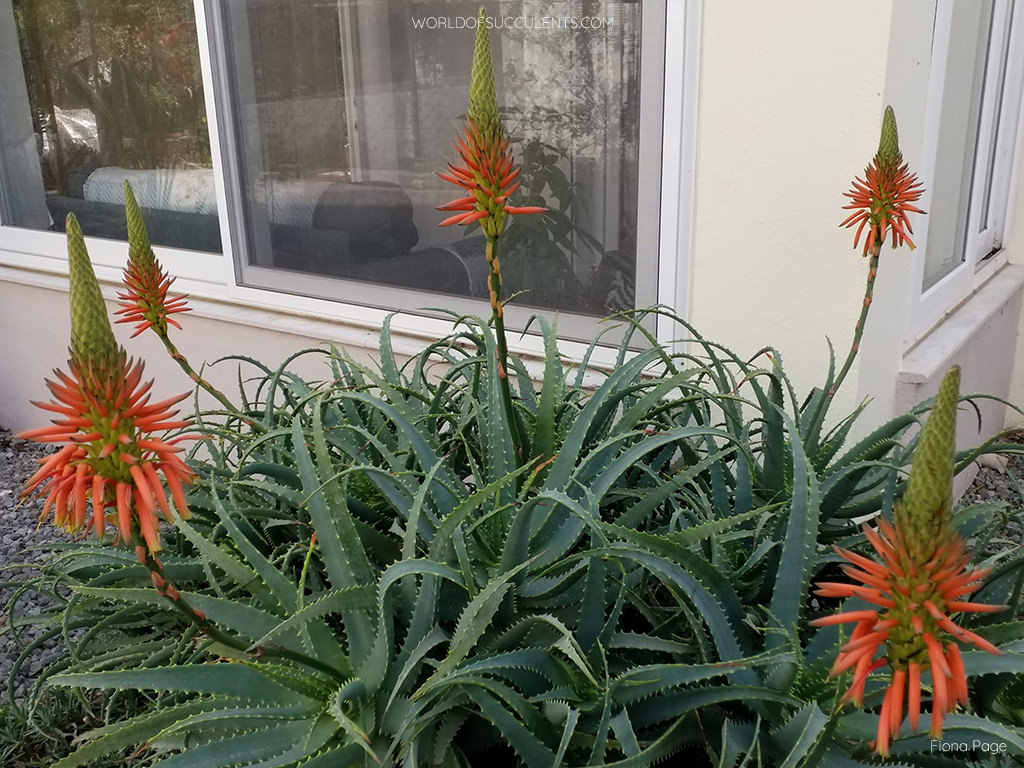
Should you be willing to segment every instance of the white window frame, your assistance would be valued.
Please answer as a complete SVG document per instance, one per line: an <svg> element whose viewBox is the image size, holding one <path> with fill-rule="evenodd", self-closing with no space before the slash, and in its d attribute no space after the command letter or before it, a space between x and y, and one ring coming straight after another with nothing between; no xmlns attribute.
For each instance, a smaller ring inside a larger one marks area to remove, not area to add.
<svg viewBox="0 0 1024 768"><path fill-rule="evenodd" d="M641 56L659 55L665 63L661 94L645 95L660 100L661 122L641 121L640 153L655 157L661 176L660 191L639 200L640 210L656 210L659 221L657 228L639 228L637 249L657 252L657 303L671 307L686 318L689 302L699 53L700 3L650 0L642 21L642 39L664 38L666 51L650 51L646 45ZM215 78L217 67L210 44L211 16L227 6L222 0L193 0L203 79L223 250L219 255L158 246L154 249L167 270L177 277L176 287L191 294L193 302L214 307L210 315L224 317L232 305L240 312L264 318L267 330L281 327L282 318L293 333L308 327L311 335L323 330L324 321L341 325L334 338L358 339L367 347L373 347L377 329L391 310L336 300L320 299L280 290L241 286L238 271L238 211L233 209L229 161L220 135L224 127L222 95ZM21 273L67 275L65 235L15 227L0 222L0 277L16 280ZM128 253L124 242L90 237L86 240L100 281L118 281ZM394 333L413 339L435 337L449 327L451 322L403 311L391 321ZM511 346L525 355L544 353L540 338L532 335L510 337ZM565 343L562 351L570 358L581 358L588 345L582 342ZM659 322L656 334L664 341L678 336L678 329ZM472 312L486 314L486 303L473 301ZM593 358L597 364L607 355L602 353ZM466 299L451 297L452 305ZM432 304L440 303L439 297L430 297ZM591 328L598 329L596 317Z"/></svg>
<svg viewBox="0 0 1024 768"><path fill-rule="evenodd" d="M922 217L911 275L911 289L915 295L906 341L908 348L919 341L1008 262L1003 248L1007 214L1021 155L1017 150L1023 133L1024 114L1024 0L994 0L992 39L1000 47L991 49L986 66L984 90L982 94L976 158L993 157L993 163L975 162L970 194L966 244L962 261L927 290L923 290L928 237L928 216ZM955 0L936 0L927 108L925 119L920 177L926 189L920 206L928 212L932 193L929 183L934 176L937 161L939 129ZM989 196L987 217L981 222L981 202L985 195ZM993 87L1005 67L1001 90ZM985 178L990 167L993 171L991 179Z"/></svg>

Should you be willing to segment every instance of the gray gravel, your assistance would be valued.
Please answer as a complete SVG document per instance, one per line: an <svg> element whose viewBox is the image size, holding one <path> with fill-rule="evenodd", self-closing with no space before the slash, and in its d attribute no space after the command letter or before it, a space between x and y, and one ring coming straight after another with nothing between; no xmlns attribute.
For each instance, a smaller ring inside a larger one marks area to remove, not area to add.
<svg viewBox="0 0 1024 768"><path fill-rule="evenodd" d="M0 582L23 577L26 569L11 567L25 563L42 563L51 556L51 552L33 548L67 537L65 533L48 524L38 525L38 519L42 506L42 499L32 498L22 501L19 494L23 484L38 468L37 460L53 452L53 447L14 439L8 431L0 428ZM8 603L13 596L12 590L0 590L0 704L7 699L7 683L13 664L19 653L18 643L5 631L9 620ZM16 698L22 698L35 675L58 657L59 650L52 640L39 649L29 658L16 682ZM15 615L31 615L39 612L48 602L45 596L27 591L19 597L13 608ZM20 634L24 643L36 636L29 630Z"/></svg>
<svg viewBox="0 0 1024 768"><path fill-rule="evenodd" d="M1024 455L1012 455L1006 465L1006 472L985 466L980 469L972 485L960 500L960 505L993 502L1007 502L1009 512L1016 512L1016 520L1009 520L1004 527L989 543L988 551L1001 551L1022 546L1022 532L1020 511L1024 504Z"/></svg>

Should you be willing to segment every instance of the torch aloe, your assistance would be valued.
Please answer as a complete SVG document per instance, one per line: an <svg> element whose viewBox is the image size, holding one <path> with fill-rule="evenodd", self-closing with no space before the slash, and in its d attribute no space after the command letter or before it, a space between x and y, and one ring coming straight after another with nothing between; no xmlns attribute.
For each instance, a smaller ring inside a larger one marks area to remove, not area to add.
<svg viewBox="0 0 1024 768"><path fill-rule="evenodd" d="M519 461L523 462L525 449L518 419L513 408L511 392L508 382L508 350L505 332L499 245L508 217L512 215L545 212L545 208L533 206L512 206L509 199L521 185L517 180L521 170L513 163L509 140L499 113L486 11L482 7L479 13L472 68L467 126L464 135L454 143L463 165L448 164L449 173L439 173L440 177L463 188L467 195L441 206L438 210L459 212L442 221L441 226L478 223L486 238L486 257L489 270L488 285L490 302L497 343L495 365L501 381L503 406L508 419Z"/></svg>

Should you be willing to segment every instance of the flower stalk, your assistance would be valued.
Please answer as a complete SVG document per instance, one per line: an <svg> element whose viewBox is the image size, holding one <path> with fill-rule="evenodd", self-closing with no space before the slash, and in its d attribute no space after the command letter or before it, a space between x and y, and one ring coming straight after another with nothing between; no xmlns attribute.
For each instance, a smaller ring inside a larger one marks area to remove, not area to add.
<svg viewBox="0 0 1024 768"><path fill-rule="evenodd" d="M210 622L204 613L193 606L190 602L167 578L162 564L151 549L136 537L131 542L135 549L137 559L149 572L155 591L200 632L214 642L235 650L255 657L272 658L287 660L321 671L341 683L347 682L347 678L337 669L313 657L277 645L259 646L255 647L236 636L225 632Z"/></svg>
<svg viewBox="0 0 1024 768"><path fill-rule="evenodd" d="M449 164L447 173L438 173L439 177L460 187L465 195L440 206L438 210L455 213L441 222L441 226L479 224L486 239L486 256L488 268L488 290L496 341L496 358L494 366L499 376L503 405L519 462L525 461L525 449L512 399L508 376L508 350L504 324L500 259L500 238L509 216L544 212L546 208L533 206L512 206L508 200L522 185L518 178L522 169L515 166L508 136L501 120L497 100L491 48L485 10L480 8L474 49L467 125L463 135L455 140L455 149L461 160L461 165Z"/></svg>
<svg viewBox="0 0 1024 768"><path fill-rule="evenodd" d="M129 260L124 272L125 291L119 294L120 309L116 310L117 323L135 323L132 338L150 329L156 333L171 357L193 382L209 393L230 412L237 413L237 408L224 394L194 369L169 337L169 326L182 327L171 315L191 310L187 305L187 295L170 296L169 291L175 278L168 276L154 253L140 209L130 183L125 180L126 215L129 245Z"/></svg>
<svg viewBox="0 0 1024 768"><path fill-rule="evenodd" d="M858 353L868 312L872 303L874 286L878 270L881 248L888 237L894 248L904 244L913 249L914 244L910 237L913 232L909 214L925 212L914 205L925 190L904 161L899 146L897 122L892 107L887 106L884 114L879 147L872 161L865 170L863 179L855 178L851 191L844 193L850 201L843 209L854 211L839 225L845 227L857 227L854 243L855 249L864 235L863 256L870 256L869 268L864 301L856 326L850 350L828 393L829 397L833 396L847 376Z"/></svg>

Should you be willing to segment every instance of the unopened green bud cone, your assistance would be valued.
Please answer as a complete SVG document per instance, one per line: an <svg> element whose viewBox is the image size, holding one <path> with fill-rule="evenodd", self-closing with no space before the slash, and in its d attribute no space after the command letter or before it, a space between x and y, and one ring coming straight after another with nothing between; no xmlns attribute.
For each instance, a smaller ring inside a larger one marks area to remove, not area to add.
<svg viewBox="0 0 1024 768"><path fill-rule="evenodd" d="M955 461L955 440L957 409L959 398L960 369L955 365L944 377L934 401L933 407L920 435L905 493L897 514L905 517L906 530L919 540L914 543L924 548L934 545L943 535L951 524L951 515Z"/></svg>
<svg viewBox="0 0 1024 768"><path fill-rule="evenodd" d="M137 262L141 264L151 264L155 258L145 224L135 195L130 183L126 180L124 184L127 228L130 251Z"/></svg>
<svg viewBox="0 0 1024 768"><path fill-rule="evenodd" d="M471 123L486 135L494 135L498 130L500 121L489 33L486 22L488 16L482 6L479 12L472 67L468 116Z"/></svg>
<svg viewBox="0 0 1024 768"><path fill-rule="evenodd" d="M73 356L84 362L95 363L116 358L118 349L111 327L103 297L87 251L83 233L74 215L69 213L66 224L70 278L69 298L71 317L71 348Z"/></svg>
<svg viewBox="0 0 1024 768"><path fill-rule="evenodd" d="M890 166L898 166L902 160L902 156L899 146L898 130L894 111L891 106L887 106L884 113L878 152L878 157L881 162Z"/></svg>

